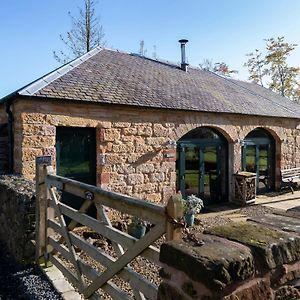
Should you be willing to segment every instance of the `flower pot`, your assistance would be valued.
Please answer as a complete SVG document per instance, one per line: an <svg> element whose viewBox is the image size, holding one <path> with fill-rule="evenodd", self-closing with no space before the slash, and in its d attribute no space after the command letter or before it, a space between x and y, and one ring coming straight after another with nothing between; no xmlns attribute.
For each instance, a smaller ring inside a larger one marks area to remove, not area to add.
<svg viewBox="0 0 300 300"><path fill-rule="evenodd" d="M128 233L134 237L138 239L142 238L145 234L146 230L146 226L138 225L134 224L130 224L128 227Z"/></svg>
<svg viewBox="0 0 300 300"><path fill-rule="evenodd" d="M187 226L187 227L194 226L194 221L195 215L193 214L186 214L185 217L185 222Z"/></svg>

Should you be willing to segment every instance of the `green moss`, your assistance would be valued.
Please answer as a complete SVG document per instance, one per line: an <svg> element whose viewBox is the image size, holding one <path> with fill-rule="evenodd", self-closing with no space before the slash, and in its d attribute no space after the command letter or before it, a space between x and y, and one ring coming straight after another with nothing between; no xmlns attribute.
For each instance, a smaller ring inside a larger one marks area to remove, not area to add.
<svg viewBox="0 0 300 300"><path fill-rule="evenodd" d="M231 224L231 225L215 227L208 231L209 234L212 234L240 242L247 245L265 248L269 245L279 241L288 236L285 234L269 228L249 223L239 223L237 224Z"/></svg>

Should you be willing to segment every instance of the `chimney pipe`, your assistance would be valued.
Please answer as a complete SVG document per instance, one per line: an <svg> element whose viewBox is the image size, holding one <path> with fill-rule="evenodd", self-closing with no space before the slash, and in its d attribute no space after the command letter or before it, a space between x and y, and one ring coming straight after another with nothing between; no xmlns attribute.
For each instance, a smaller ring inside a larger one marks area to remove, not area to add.
<svg viewBox="0 0 300 300"><path fill-rule="evenodd" d="M186 73L187 69L188 64L189 65L186 61L186 55L185 46L188 41L187 39L180 39L179 42L181 45L181 69L185 71Z"/></svg>

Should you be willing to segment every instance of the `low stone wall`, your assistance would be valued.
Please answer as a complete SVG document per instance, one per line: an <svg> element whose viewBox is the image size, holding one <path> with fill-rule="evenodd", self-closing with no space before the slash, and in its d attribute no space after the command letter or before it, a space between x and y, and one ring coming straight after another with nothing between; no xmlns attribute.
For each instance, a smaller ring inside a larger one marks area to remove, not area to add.
<svg viewBox="0 0 300 300"><path fill-rule="evenodd" d="M35 217L35 187L33 182L16 176L0 176L0 240L6 244L9 250L15 257L19 261L30 261L34 256L34 246L32 242L34 239Z"/></svg>
<svg viewBox="0 0 300 300"><path fill-rule="evenodd" d="M205 234L198 234L196 239L204 241L204 245L185 242L178 243L174 241L163 244L161 248L160 259L163 264L160 274L163 280L159 288L158 300L186 300L190 299L213 300L236 300L241 299L246 300L265 299L300 299L300 291L296 288L300 286L300 237L295 235L247 222L214 228Z"/></svg>

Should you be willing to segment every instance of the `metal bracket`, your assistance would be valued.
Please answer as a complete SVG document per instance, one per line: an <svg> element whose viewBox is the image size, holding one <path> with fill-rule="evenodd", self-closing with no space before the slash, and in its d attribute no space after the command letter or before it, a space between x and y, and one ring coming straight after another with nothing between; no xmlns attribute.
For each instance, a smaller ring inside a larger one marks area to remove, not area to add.
<svg viewBox="0 0 300 300"><path fill-rule="evenodd" d="M85 194L85 198L88 200L93 200L94 198L94 194L92 192L88 191L86 191Z"/></svg>
<svg viewBox="0 0 300 300"><path fill-rule="evenodd" d="M46 183L48 187L55 187L59 190L63 190L64 187L64 183L63 183L59 181L53 181L55 180L46 179Z"/></svg>

